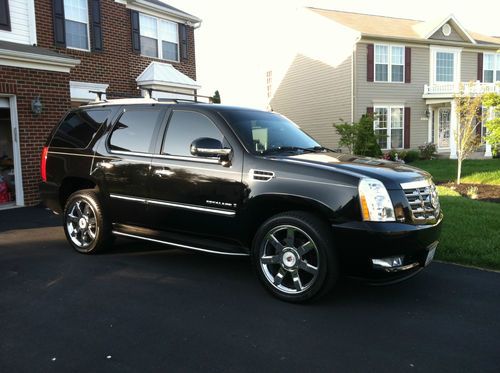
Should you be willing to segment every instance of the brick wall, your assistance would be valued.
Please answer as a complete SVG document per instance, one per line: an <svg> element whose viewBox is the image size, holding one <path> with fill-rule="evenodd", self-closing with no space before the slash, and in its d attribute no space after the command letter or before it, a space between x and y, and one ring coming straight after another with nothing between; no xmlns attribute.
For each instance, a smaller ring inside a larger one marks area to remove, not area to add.
<svg viewBox="0 0 500 373"><path fill-rule="evenodd" d="M70 80L109 84L108 97L113 97L113 93L135 95L139 94L135 80L142 71L154 60L162 60L144 57L132 53L131 26L129 10L123 4L119 4L112 0L101 0L101 12L103 32L103 52L86 52L63 48L55 48L53 34L52 0L37 0L35 4L38 44L39 46L53 49L65 54L73 56L81 60L81 64L71 70ZM174 67L191 78L196 80L194 29L188 26L188 45L189 57L187 62L177 63L171 63Z"/></svg>
<svg viewBox="0 0 500 373"><path fill-rule="evenodd" d="M70 106L69 85L69 74L64 73L0 66L0 93L16 95L18 113L21 162L25 204L29 206L37 204L39 200L38 184L40 180L40 174L39 167L41 150L50 132L54 126ZM43 113L35 118L31 111L31 102L39 94L43 107Z"/></svg>

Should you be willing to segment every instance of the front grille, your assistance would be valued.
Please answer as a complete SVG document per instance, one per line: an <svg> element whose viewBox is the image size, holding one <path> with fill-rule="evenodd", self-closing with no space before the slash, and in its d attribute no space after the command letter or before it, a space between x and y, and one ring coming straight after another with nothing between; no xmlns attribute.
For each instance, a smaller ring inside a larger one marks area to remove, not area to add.
<svg viewBox="0 0 500 373"><path fill-rule="evenodd" d="M409 203L413 219L416 223L424 223L436 219L439 215L440 206L438 196L434 184L431 184L403 190Z"/></svg>

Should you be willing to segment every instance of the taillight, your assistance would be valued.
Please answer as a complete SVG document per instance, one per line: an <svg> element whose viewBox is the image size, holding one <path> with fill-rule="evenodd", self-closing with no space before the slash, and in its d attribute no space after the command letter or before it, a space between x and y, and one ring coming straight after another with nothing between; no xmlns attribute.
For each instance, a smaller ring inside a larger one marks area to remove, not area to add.
<svg viewBox="0 0 500 373"><path fill-rule="evenodd" d="M40 169L42 181L46 182L47 181L46 172L46 165L47 161L48 147L44 147L41 154L41 164Z"/></svg>

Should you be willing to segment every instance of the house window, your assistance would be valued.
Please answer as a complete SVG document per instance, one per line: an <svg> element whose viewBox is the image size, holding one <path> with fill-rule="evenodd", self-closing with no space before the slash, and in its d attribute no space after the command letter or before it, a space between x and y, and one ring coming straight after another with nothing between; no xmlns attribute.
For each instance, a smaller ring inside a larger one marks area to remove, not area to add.
<svg viewBox="0 0 500 373"><path fill-rule="evenodd" d="M89 32L88 28L89 20L88 0L64 0L65 27L66 43L67 47L76 49L89 50Z"/></svg>
<svg viewBox="0 0 500 373"><path fill-rule="evenodd" d="M454 62L455 54L452 52L436 52L436 59L435 82L454 82Z"/></svg>
<svg viewBox="0 0 500 373"><path fill-rule="evenodd" d="M160 20L156 18L142 14L140 15L141 54L145 56L175 61L179 61L179 44L178 27L177 23L164 20Z"/></svg>
<svg viewBox="0 0 500 373"><path fill-rule="evenodd" d="M483 61L483 82L492 83L500 81L500 54L484 54Z"/></svg>
<svg viewBox="0 0 500 373"><path fill-rule="evenodd" d="M404 107L400 106L392 106L386 107L374 107L374 131L378 138L378 142L382 150L383 149L394 149L403 148L404 130Z"/></svg>
<svg viewBox="0 0 500 373"><path fill-rule="evenodd" d="M404 82L404 47L400 46L380 45L375 45L375 81L380 82Z"/></svg>
<svg viewBox="0 0 500 373"><path fill-rule="evenodd" d="M9 10L9 1L7 0L0 0L0 30L9 31L11 31L10 13Z"/></svg>

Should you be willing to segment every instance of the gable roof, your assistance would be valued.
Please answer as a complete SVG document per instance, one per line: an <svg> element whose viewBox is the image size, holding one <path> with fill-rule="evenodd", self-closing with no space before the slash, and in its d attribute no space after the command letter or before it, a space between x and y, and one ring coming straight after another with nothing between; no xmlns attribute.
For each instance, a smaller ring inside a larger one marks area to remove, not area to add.
<svg viewBox="0 0 500 373"><path fill-rule="evenodd" d="M366 36L394 38L406 39L424 41L430 37L446 23L449 23L460 35L465 40L472 44L491 45L500 46L500 39L473 32L470 32L462 27L456 18L452 15L432 21L425 21L384 16L373 15L351 12L313 8L308 8L312 11L331 20L357 31Z"/></svg>

